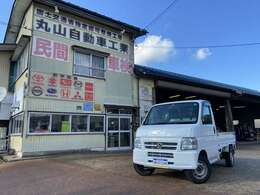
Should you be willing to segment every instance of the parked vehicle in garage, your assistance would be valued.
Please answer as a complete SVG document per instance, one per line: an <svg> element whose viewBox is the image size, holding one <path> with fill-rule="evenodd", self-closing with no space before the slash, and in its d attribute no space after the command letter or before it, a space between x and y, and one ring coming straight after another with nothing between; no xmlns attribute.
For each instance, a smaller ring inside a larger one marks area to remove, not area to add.
<svg viewBox="0 0 260 195"><path fill-rule="evenodd" d="M214 117L210 103L204 100L190 100L188 101L181 101L154 105L150 110L141 127L137 130L133 158L134 167L137 173L143 176L147 176L152 174L156 168L180 170L184 170L187 177L195 183L204 183L210 178L211 172L211 165L219 160L224 159L227 167L234 167L234 157L236 145L235 135L233 132L217 133Z"/></svg>

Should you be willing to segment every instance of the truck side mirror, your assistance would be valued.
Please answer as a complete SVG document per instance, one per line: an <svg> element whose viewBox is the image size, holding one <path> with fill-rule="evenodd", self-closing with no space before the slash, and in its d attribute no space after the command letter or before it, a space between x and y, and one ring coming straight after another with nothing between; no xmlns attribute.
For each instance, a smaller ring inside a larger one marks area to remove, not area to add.
<svg viewBox="0 0 260 195"><path fill-rule="evenodd" d="M204 115L202 118L202 123L206 125L208 124L212 124L212 120L211 115Z"/></svg>

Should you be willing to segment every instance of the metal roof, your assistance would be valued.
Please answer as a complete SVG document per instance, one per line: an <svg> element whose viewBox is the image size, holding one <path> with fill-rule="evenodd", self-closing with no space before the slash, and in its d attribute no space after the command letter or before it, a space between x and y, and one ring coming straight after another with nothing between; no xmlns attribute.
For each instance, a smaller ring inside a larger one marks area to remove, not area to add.
<svg viewBox="0 0 260 195"><path fill-rule="evenodd" d="M15 0L12 9L9 19L8 25L5 36L4 41L4 43L14 43L16 40L17 35L20 29L20 27L26 11L30 4L33 2L39 3L44 5L53 6L57 6L61 10L78 16L84 18L94 21L101 24L106 25L119 30L124 30L127 32L132 33L135 38L144 35L149 32L144 29L116 20L112 18L87 9L71 3L61 0Z"/></svg>
<svg viewBox="0 0 260 195"><path fill-rule="evenodd" d="M223 91L227 91L240 95L248 95L260 97L260 92L255 90L250 89L236 86L222 83L208 80L190 76L185 75L167 71L162 70L149 67L145 66L135 65L134 71L136 75L140 77L151 78L157 80L163 80L176 82L197 86L214 89L218 89Z"/></svg>
<svg viewBox="0 0 260 195"><path fill-rule="evenodd" d="M91 19L95 20L100 23L102 21L105 23L103 24L109 25L109 23L113 23L119 25L117 26L112 26L112 27L121 29L122 30L130 31L135 34L136 37L144 35L147 33L148 33L147 30L137 27L133 25L128 24L124 22L119 21L112 18L98 13L85 8L71 3L66 1L60 0L33 0L36 2L44 4L53 4L58 6L59 7L64 8L68 8L70 9L65 11L69 11L75 14L76 13L80 14L80 16L91 17Z"/></svg>
<svg viewBox="0 0 260 195"><path fill-rule="evenodd" d="M4 39L4 43L12 44L16 42L16 40L18 33L21 28L21 26L25 13L32 1L33 0L15 0L13 4L11 12L9 17L8 26L7 26Z"/></svg>

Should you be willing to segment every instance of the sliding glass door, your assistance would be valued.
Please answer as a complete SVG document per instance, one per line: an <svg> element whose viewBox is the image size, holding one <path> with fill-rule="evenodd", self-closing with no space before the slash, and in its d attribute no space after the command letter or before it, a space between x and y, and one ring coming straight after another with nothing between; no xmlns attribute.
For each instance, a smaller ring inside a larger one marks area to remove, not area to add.
<svg viewBox="0 0 260 195"><path fill-rule="evenodd" d="M107 117L107 129L106 133L107 139L107 150L118 150L131 149L131 138L132 134L131 121L132 116L122 116L110 115L108 116Z"/></svg>

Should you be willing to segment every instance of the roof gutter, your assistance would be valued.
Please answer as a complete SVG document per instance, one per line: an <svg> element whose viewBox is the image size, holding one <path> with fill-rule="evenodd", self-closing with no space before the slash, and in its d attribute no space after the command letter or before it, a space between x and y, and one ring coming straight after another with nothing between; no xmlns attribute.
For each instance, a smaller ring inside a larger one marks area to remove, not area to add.
<svg viewBox="0 0 260 195"><path fill-rule="evenodd" d="M17 46L16 44L0 44L0 52L11 52L15 50Z"/></svg>
<svg viewBox="0 0 260 195"><path fill-rule="evenodd" d="M9 17L8 25L6 31L4 39L4 43L15 43L17 37L22 25L22 22L26 13L32 2L32 0L15 0L12 7L11 13Z"/></svg>
<svg viewBox="0 0 260 195"><path fill-rule="evenodd" d="M10 26L10 22L13 12L16 2L16 0L15 0L12 6L11 13L9 16L8 23L4 38L4 44L6 41L7 33L8 33Z"/></svg>

